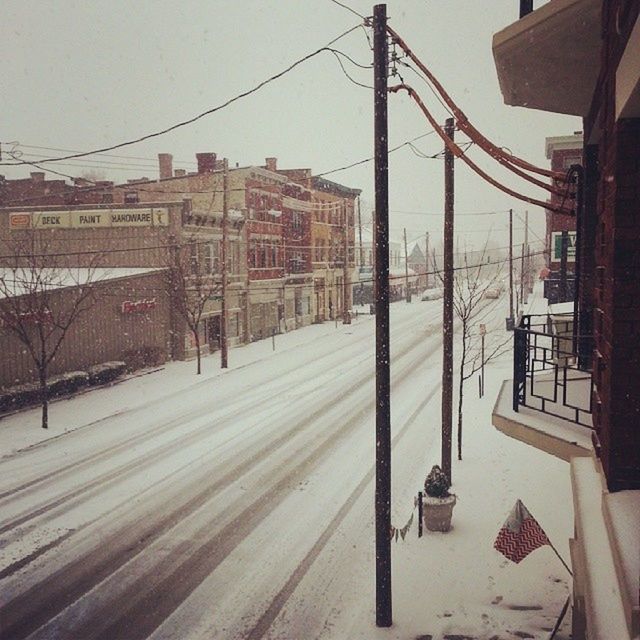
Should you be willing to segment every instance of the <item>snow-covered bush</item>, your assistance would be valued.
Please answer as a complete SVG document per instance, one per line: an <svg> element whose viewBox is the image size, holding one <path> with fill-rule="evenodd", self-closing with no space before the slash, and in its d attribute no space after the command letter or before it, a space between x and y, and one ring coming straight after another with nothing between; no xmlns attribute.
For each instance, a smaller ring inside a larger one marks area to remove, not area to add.
<svg viewBox="0 0 640 640"><path fill-rule="evenodd" d="M50 378L48 382L48 397L59 396L72 393L88 384L89 376L86 371L73 371L58 375Z"/></svg>
<svg viewBox="0 0 640 640"><path fill-rule="evenodd" d="M434 465L426 477L424 485L426 495L430 497L442 498L450 496L449 491L448 491L451 485L447 476L438 465Z"/></svg>
<svg viewBox="0 0 640 640"><path fill-rule="evenodd" d="M104 384L113 381L126 371L126 363L122 361L112 361L99 364L89 367L87 371L89 376L89 384L92 385Z"/></svg>

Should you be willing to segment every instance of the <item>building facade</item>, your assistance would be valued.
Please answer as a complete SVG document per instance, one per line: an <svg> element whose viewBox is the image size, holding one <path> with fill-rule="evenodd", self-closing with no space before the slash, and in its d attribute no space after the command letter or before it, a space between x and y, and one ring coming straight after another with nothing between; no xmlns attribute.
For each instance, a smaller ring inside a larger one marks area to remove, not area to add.
<svg viewBox="0 0 640 640"><path fill-rule="evenodd" d="M170 270L175 280L166 279L167 297L176 296L176 274L183 275L182 298L199 286L207 296L195 334L174 299L173 340L166 356L178 359L195 356L197 344L209 353L221 347L223 248L226 255L226 333L229 346L247 343L343 314L351 308L351 297L345 282L353 281L354 203L360 191L311 176L310 169L278 171L276 158L267 158L265 165L229 168L213 153L197 153L197 172L174 171L171 154L159 154L159 180L135 179L124 184L47 181L40 172L24 180L0 180L0 240L7 245L20 234L32 234L42 254L64 254L73 266L84 266L99 254L100 266L116 268L150 268Z"/></svg>

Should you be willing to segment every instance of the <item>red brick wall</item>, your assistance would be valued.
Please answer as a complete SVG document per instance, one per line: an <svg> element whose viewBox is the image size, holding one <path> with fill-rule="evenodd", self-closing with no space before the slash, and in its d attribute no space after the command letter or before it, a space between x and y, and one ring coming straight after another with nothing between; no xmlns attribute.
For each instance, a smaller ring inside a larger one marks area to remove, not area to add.
<svg viewBox="0 0 640 640"><path fill-rule="evenodd" d="M603 29L604 39L602 67L598 93L585 127L586 140L599 125L602 129L598 151L599 155L598 212L595 259L596 263L594 329L596 357L594 364L594 419L601 460L610 490L640 489L640 215L640 119L615 120L615 72L630 32L639 11L639 3L626 0L612 0L603 4Z"/></svg>
<svg viewBox="0 0 640 640"><path fill-rule="evenodd" d="M76 370L85 370L89 366L115 360L131 360L135 351L145 350L162 362L171 357L171 317L164 275L158 272L94 284L95 301L91 308L81 314L71 326L66 337L49 369L50 375ZM37 372L22 343L7 329L0 326L0 352L2 356L2 366L0 370L0 389L37 379ZM70 288L51 293L52 308L68 305L75 295L74 290ZM123 301L154 300L153 308L131 313L122 313Z"/></svg>

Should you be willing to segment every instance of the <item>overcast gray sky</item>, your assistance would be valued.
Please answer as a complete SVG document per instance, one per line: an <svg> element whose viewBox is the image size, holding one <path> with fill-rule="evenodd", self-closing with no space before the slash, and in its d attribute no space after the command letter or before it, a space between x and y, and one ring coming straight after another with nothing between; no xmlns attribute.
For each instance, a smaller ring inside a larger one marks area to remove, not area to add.
<svg viewBox="0 0 640 640"><path fill-rule="evenodd" d="M0 136L4 149L11 140L26 145L85 151L135 138L167 127L217 105L263 81L362 21L330 0L184 0L40 1L4 0L0 50L4 63L1 85L3 100ZM233 164L263 164L265 156L276 156L281 168L309 167L317 174L373 155L373 92L348 81L331 53L322 53L254 94L213 115L161 137L112 152L147 160L101 157L101 167L82 159L54 165L57 170L77 176L90 167L115 180L144 176L157 178L156 153L172 152L176 168L194 169L195 152L213 151ZM549 166L544 154L544 137L570 134L582 127L579 119L503 105L491 51L491 36L517 18L518 0L389 0L387 8L390 23L435 74L477 128L496 143L537 164ZM443 160L423 159L405 146L390 156L390 193L391 227L398 238L406 225L410 240L429 230L434 238L441 236L443 196ZM499 192L456 162L456 226L461 242L481 243L489 232L502 242L507 239L507 208L522 214L528 207L534 234L542 235L544 212ZM428 123L405 94L389 96L390 148L429 131ZM373 163L326 176L336 181L363 190L363 213L368 220L373 200ZM364 31L360 28L333 45L366 66L373 57ZM545 200L546 193L504 172L474 147L469 156L498 178L528 194ZM447 114L426 86L410 72L403 73L443 124ZM443 145L434 133L414 143L425 154L435 154ZM353 79L371 86L372 71L344 63ZM21 146L25 159L34 160L61 152ZM364 0L341 0L363 15L372 15L373 4ZM1 166L0 172L8 177L26 177L33 168ZM520 243L522 223L517 224L514 240ZM493 215L467 215L487 211L504 212Z"/></svg>

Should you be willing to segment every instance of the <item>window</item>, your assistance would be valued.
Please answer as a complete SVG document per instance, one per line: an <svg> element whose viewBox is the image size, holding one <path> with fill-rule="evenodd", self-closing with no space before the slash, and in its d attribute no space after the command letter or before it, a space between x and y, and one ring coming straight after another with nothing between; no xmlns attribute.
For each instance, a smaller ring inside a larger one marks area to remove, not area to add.
<svg viewBox="0 0 640 640"><path fill-rule="evenodd" d="M190 270L192 275L197 275L199 272L199 265L198 246L194 241L189 244L189 256Z"/></svg>
<svg viewBox="0 0 640 640"><path fill-rule="evenodd" d="M209 274L216 273L220 273L221 269L220 257L221 248L219 240L215 240L202 245L202 257L201 261L205 273Z"/></svg>
<svg viewBox="0 0 640 640"><path fill-rule="evenodd" d="M303 222L302 219L302 213L295 210L292 214L292 231L298 236L302 231Z"/></svg>
<svg viewBox="0 0 640 640"><path fill-rule="evenodd" d="M125 192L124 197L124 203L127 204L134 204L139 203L139 199L138 192L136 191L128 191L130 192Z"/></svg>

